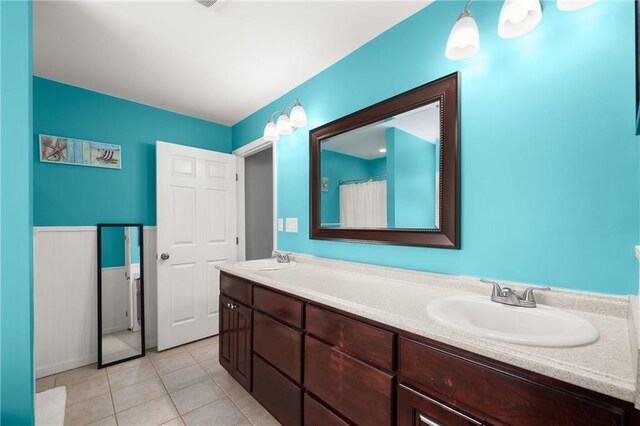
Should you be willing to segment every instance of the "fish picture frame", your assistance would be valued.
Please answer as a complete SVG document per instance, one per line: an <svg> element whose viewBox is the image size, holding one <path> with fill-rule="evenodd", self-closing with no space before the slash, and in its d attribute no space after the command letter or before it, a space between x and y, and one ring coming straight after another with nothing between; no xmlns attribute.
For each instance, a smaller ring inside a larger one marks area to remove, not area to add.
<svg viewBox="0 0 640 426"><path fill-rule="evenodd" d="M49 135L39 134L39 143L40 161L43 162L84 166L117 169L122 169L122 154L120 145L89 141Z"/></svg>

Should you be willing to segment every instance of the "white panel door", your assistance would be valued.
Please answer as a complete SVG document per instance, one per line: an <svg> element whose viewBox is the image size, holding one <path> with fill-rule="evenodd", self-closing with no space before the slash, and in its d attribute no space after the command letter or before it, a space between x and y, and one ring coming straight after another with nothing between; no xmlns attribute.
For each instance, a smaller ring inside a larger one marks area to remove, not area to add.
<svg viewBox="0 0 640 426"><path fill-rule="evenodd" d="M236 199L237 195L236 174L236 158L232 155L167 143L157 142L157 213L158 289L158 351L217 334L219 326L218 297L219 293L219 272L214 268L217 263L236 259L236 236L237 224Z"/></svg>

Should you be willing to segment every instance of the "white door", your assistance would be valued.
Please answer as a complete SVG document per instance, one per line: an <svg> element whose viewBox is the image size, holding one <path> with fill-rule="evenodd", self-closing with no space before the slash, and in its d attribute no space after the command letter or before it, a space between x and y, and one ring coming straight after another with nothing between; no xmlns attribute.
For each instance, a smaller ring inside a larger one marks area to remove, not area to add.
<svg viewBox="0 0 640 426"><path fill-rule="evenodd" d="M236 158L232 155L167 143L157 142L157 226L158 266L157 270L158 290L158 351L213 335L218 334L219 322L218 302L219 290L219 272L215 268L215 264L236 259Z"/></svg>

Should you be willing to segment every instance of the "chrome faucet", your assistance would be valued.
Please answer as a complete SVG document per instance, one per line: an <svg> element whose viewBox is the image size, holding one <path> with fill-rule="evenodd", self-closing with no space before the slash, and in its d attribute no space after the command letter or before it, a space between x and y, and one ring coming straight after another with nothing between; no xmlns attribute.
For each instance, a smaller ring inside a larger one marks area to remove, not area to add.
<svg viewBox="0 0 640 426"><path fill-rule="evenodd" d="M275 250L273 250L271 258L275 258L277 261L277 263L290 263L290 258L289 253L280 252Z"/></svg>
<svg viewBox="0 0 640 426"><path fill-rule="evenodd" d="M537 306L534 298L534 291L550 291L550 287L528 287L520 297L514 289L507 287L501 287L497 282L485 279L481 279L480 282L492 284L493 288L491 296L491 301L512 306L534 308Z"/></svg>

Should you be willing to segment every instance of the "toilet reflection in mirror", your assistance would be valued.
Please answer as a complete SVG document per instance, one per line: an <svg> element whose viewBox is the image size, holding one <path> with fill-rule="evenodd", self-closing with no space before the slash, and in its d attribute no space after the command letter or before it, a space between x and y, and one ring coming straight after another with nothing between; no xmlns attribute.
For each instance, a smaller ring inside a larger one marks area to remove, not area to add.
<svg viewBox="0 0 640 426"><path fill-rule="evenodd" d="M440 142L441 125L440 100L429 104L347 132L322 140L321 145L321 174L324 186L321 193L321 227L326 228L434 229L440 228L439 188L440 184Z"/></svg>
<svg viewBox="0 0 640 426"><path fill-rule="evenodd" d="M98 364L100 368L143 356L145 352L144 339L144 297L142 224L103 224L98 226Z"/></svg>

